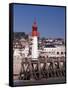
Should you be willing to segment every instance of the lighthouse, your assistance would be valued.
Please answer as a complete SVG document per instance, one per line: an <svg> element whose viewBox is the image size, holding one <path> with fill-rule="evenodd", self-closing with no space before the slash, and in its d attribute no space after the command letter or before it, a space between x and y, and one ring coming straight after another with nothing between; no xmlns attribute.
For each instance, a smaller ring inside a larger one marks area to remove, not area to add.
<svg viewBox="0 0 68 90"><path fill-rule="evenodd" d="M38 29L37 25L36 20L35 20L32 26L32 60L38 60L38 30L36 29Z"/></svg>

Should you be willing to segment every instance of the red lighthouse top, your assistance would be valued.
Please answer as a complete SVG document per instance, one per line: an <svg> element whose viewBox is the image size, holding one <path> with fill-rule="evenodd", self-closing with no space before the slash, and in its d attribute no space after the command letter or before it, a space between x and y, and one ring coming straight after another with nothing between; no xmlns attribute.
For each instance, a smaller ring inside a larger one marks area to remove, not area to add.
<svg viewBox="0 0 68 90"><path fill-rule="evenodd" d="M37 27L36 18L35 19L33 25L33 27Z"/></svg>
<svg viewBox="0 0 68 90"><path fill-rule="evenodd" d="M32 36L38 36L37 26L36 19L35 20L32 27Z"/></svg>

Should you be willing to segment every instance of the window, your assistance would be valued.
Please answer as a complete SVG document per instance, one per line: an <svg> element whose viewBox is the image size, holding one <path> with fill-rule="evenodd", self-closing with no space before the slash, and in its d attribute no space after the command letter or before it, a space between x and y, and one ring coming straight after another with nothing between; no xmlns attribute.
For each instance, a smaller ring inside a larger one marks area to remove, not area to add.
<svg viewBox="0 0 68 90"><path fill-rule="evenodd" d="M63 54L63 52L60 53Z"/></svg>
<svg viewBox="0 0 68 90"><path fill-rule="evenodd" d="M59 52L56 53L59 54Z"/></svg>

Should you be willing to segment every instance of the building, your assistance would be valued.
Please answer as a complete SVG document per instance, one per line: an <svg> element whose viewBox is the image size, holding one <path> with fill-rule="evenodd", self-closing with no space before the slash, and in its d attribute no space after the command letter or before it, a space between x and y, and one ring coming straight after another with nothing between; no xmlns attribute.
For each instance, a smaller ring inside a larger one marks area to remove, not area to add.
<svg viewBox="0 0 68 90"><path fill-rule="evenodd" d="M65 46L63 45L46 45L44 49L43 47L43 50L39 50L39 55L46 57L65 57Z"/></svg>

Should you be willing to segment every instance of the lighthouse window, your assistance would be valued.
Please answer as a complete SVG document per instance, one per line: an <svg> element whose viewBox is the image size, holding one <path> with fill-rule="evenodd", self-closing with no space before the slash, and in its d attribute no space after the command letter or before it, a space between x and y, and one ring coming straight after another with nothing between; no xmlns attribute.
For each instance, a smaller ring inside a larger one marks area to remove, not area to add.
<svg viewBox="0 0 68 90"><path fill-rule="evenodd" d="M59 54L59 52L56 53Z"/></svg>
<svg viewBox="0 0 68 90"><path fill-rule="evenodd" d="M63 52L60 53L63 54Z"/></svg>

